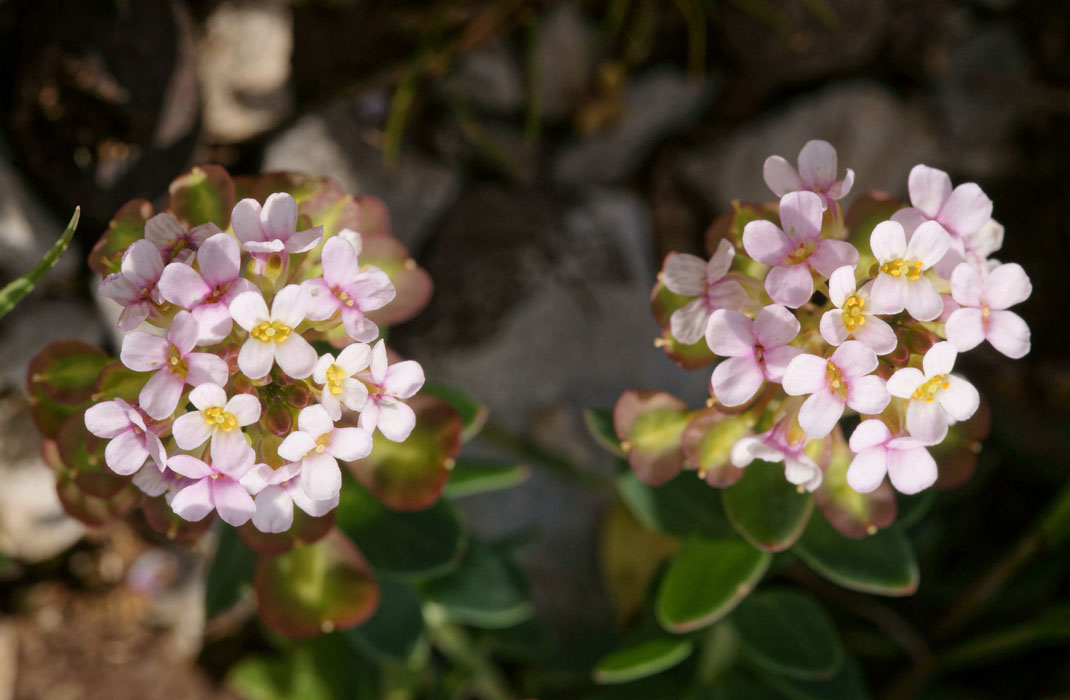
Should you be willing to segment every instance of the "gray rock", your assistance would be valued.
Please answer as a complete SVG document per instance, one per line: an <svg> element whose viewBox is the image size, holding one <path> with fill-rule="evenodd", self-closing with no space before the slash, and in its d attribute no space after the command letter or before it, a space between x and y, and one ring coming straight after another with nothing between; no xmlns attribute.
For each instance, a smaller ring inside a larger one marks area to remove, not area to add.
<svg viewBox="0 0 1070 700"><path fill-rule="evenodd" d="M374 195L384 200L391 214L394 235L412 249L419 246L430 229L458 196L462 182L460 174L449 167L404 146L395 166L385 165L380 144L382 134L362 121L360 116L366 110L367 100L358 96L337 101L319 111L306 115L271 141L265 150L263 164L265 170L297 170L335 178L350 192Z"/></svg>
<svg viewBox="0 0 1070 700"><path fill-rule="evenodd" d="M451 163L455 163L459 166L475 163L485 167L494 169L522 182L531 183L535 181L540 161L540 145L525 138L523 129L513 122L483 119L472 119L464 123L457 117L444 120L435 132L434 141L437 150Z"/></svg>
<svg viewBox="0 0 1070 700"><path fill-rule="evenodd" d="M19 305L8 315L0 320L0 388L21 387L30 361L40 350L53 341L67 339L81 340L92 345L100 346L104 340L104 330L98 317L90 305L76 301L65 301L30 298Z"/></svg>
<svg viewBox="0 0 1070 700"><path fill-rule="evenodd" d="M86 528L79 522L67 516L59 502L55 486L55 475L38 456L12 463L0 463L5 486L0 491L0 551L7 556L29 563L44 561L61 553L81 539Z"/></svg>
<svg viewBox="0 0 1070 700"><path fill-rule="evenodd" d="M824 139L836 146L841 174L847 166L855 170L856 180L849 199L872 188L905 197L908 172L914 165L922 162L935 167L946 167L945 157L933 124L921 105L904 102L884 87L871 82L849 82L837 84L799 99L780 111L717 138L681 161L683 181L696 191L713 211L725 211L734 199L757 202L776 199L763 182L762 165L769 155L781 155L794 165L799 151L809 139Z"/></svg>
<svg viewBox="0 0 1070 700"><path fill-rule="evenodd" d="M538 111L542 117L551 121L564 119L576 108L586 93L593 76L595 56L594 47L595 36L593 27L577 6L572 3L560 3L555 5L541 17L536 34L535 79Z"/></svg>
<svg viewBox="0 0 1070 700"><path fill-rule="evenodd" d="M553 178L558 182L570 185L582 185L590 183L609 184L627 177L638 168L661 139L694 123L708 105L714 94L714 86L711 81L697 82L690 80L677 68L659 67L639 76L629 88L621 118L607 130L567 144L556 157L553 166Z"/></svg>
<svg viewBox="0 0 1070 700"><path fill-rule="evenodd" d="M444 87L450 98L457 97L467 105L489 114L510 115L520 111L524 103L524 85L522 71L512 51L503 43L499 41L486 47L470 52L463 57L456 69L446 81Z"/></svg>
<svg viewBox="0 0 1070 700"><path fill-rule="evenodd" d="M284 0L228 1L214 8L206 20L198 52L198 68L204 103L204 126L208 139L220 143L235 143L251 138L278 125L292 112L294 100L290 60L293 48L293 26L292 7Z"/></svg>
<svg viewBox="0 0 1070 700"><path fill-rule="evenodd" d="M6 619L0 619L0 700L13 700L15 696L18 664L18 646L17 631L13 622Z"/></svg>

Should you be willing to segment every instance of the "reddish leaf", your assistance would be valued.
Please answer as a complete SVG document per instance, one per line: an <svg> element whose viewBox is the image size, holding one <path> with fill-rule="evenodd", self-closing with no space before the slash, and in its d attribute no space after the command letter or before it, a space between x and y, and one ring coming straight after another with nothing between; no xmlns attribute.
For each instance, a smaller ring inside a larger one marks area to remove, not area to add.
<svg viewBox="0 0 1070 700"><path fill-rule="evenodd" d="M104 451L108 441L90 434L86 428L84 420L85 411L81 410L66 419L58 431L55 442L60 459L79 488L89 495L104 499L111 498L130 483L129 479L116 474L105 465Z"/></svg>
<svg viewBox="0 0 1070 700"><path fill-rule="evenodd" d="M667 393L648 390L630 390L621 395L614 408L614 427L625 451L630 465L638 478L647 485L656 486L671 480L684 467L685 457L682 445L682 437L691 415L683 402Z"/></svg>
<svg viewBox="0 0 1070 700"><path fill-rule="evenodd" d="M380 268L389 276L396 289L396 297L382 309L371 312L366 316L378 324L388 326L404 322L416 316L429 302L433 289L433 283L430 275L411 258L403 245L393 237L377 236L363 238L363 249L360 258L362 264L370 264Z"/></svg>
<svg viewBox="0 0 1070 700"><path fill-rule="evenodd" d="M701 475L712 487L725 487L735 483L742 477L744 471L732 465L729 459L732 447L741 438L747 435L754 423L754 418L749 414L736 415L725 413L715 408L710 408L696 413L687 426L683 434L682 441L683 450L688 463L698 469Z"/></svg>
<svg viewBox="0 0 1070 700"><path fill-rule="evenodd" d="M77 340L61 340L49 344L30 362L27 373L27 385L32 394L36 389L52 401L69 406L79 406L92 400L97 379L110 358L100 349Z"/></svg>
<svg viewBox="0 0 1070 700"><path fill-rule="evenodd" d="M831 436L824 442L823 453L818 460L824 467L824 477L821 485L814 493L814 503L833 527L846 537L861 538L893 523L898 511L893 489L886 480L873 492L866 494L858 493L848 485L846 478L847 470L854 456L843 437L841 430L837 427Z"/></svg>
<svg viewBox="0 0 1070 700"><path fill-rule="evenodd" d="M234 182L224 168L216 165L203 165L192 169L189 173L180 176L173 181L169 188L170 197L169 210L188 228L211 222L225 230L229 225L231 212L236 202Z"/></svg>
<svg viewBox="0 0 1070 700"><path fill-rule="evenodd" d="M135 199L128 202L120 208L111 221L109 227L93 247L88 257L88 263L91 269L103 276L119 271L122 253L134 242L143 238L145 222L154 215L154 210L150 202L144 199Z"/></svg>
<svg viewBox="0 0 1070 700"><path fill-rule="evenodd" d="M117 493L106 499L90 495L81 489L69 472L59 471L57 478L57 492L62 508L71 516L90 526L101 526L125 516L138 502L141 493L131 483Z"/></svg>
<svg viewBox="0 0 1070 700"><path fill-rule="evenodd" d="M959 487L970 479L975 471L983 440L988 436L991 428L991 408L982 396L978 410L970 419L950 426L947 437L939 445L929 448L938 465L938 478L933 487L940 490L949 490Z"/></svg>
<svg viewBox="0 0 1070 700"><path fill-rule="evenodd" d="M293 524L288 531L281 533L265 533L257 530L251 521L236 529L238 534L250 549L263 554L279 554L289 551L298 545L314 543L328 534L335 525L335 511L320 517L314 517L295 507Z"/></svg>
<svg viewBox="0 0 1070 700"><path fill-rule="evenodd" d="M153 497L143 496L141 509L146 521L152 529L167 536L169 539L180 542L188 542L196 539L209 530L216 521L216 516L214 512L199 521L188 521L175 514L163 496Z"/></svg>

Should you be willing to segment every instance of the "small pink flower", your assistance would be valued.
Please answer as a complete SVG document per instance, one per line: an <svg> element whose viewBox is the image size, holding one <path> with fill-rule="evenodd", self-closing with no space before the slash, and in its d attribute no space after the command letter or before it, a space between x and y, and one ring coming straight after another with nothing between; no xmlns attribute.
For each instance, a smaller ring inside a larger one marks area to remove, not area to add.
<svg viewBox="0 0 1070 700"><path fill-rule="evenodd" d="M219 233L203 242L197 253L199 273L188 264L177 262L167 265L159 281L159 287L162 297L168 301L191 311L199 326L199 344L207 345L223 341L231 331L233 324L229 309L230 302L239 294L246 291L255 291L256 287L249 281L241 277L240 249L236 240L228 234Z"/></svg>
<svg viewBox="0 0 1070 700"><path fill-rule="evenodd" d="M113 299L124 308L118 319L117 325L120 330L127 331L137 327L148 318L153 309L153 304L162 302L157 288L164 266L162 257L153 243L143 239L135 242L124 252L121 263L120 272L109 275L100 283L99 291L103 296Z"/></svg>
<svg viewBox="0 0 1070 700"><path fill-rule="evenodd" d="M703 337L711 314L718 309L739 310L748 299L746 292L737 281L725 278L735 254L735 249L729 241L721 240L715 253L708 262L691 254L670 253L665 262L662 278L664 285L673 293L696 298L673 313L669 319L672 336L685 345L695 343Z"/></svg>
<svg viewBox="0 0 1070 700"><path fill-rule="evenodd" d="M84 419L87 430L95 436L110 440L105 449L105 462L114 473L126 476L137 472L150 457L158 469L164 469L167 459L163 444L157 435L148 427L142 414L135 408L121 399L96 404L85 411Z"/></svg>
<svg viewBox="0 0 1070 700"><path fill-rule="evenodd" d="M771 156L764 162L763 177L768 187L777 195L781 197L791 192L800 191L811 191L820 194L829 206L836 200L840 200L850 192L854 181L853 169L847 168L844 178L837 180L837 154L835 148L824 140L810 140L802 148L798 157L798 172L781 156Z"/></svg>
<svg viewBox="0 0 1070 700"><path fill-rule="evenodd" d="M318 361L312 375L315 382L323 385L321 396L321 404L333 420L339 420L341 416L341 405L344 404L349 410L360 411L364 406L368 397L367 387L358 379L353 378L357 373L367 368L371 360L371 349L367 344L357 342L345 347L339 354L336 360L332 354L324 354Z"/></svg>
<svg viewBox="0 0 1070 700"><path fill-rule="evenodd" d="M317 360L317 353L295 329L306 318L307 297L298 285L287 285L275 295L270 313L262 295L257 291L244 292L235 297L229 306L231 315L237 324L250 333L239 352L238 365L242 372L251 379L259 379L268 375L275 361L289 377L301 379L311 375Z"/></svg>
<svg viewBox="0 0 1070 700"><path fill-rule="evenodd" d="M194 450L211 438L211 454L213 462L239 461L231 453L248 451L252 449L245 440L242 428L258 421L262 410L259 400L250 394L237 394L228 400L224 388L216 383L204 383L197 386L190 394L189 399L197 410L183 415L176 419L172 427L172 433L178 446L184 450Z"/></svg>
<svg viewBox="0 0 1070 700"><path fill-rule="evenodd" d="M905 494L915 494L931 486L937 478L937 466L933 458L919 440L908 436L893 437L887 426L881 420L871 419L860 423L851 436L849 446L856 455L848 468L847 481L851 488L860 493L870 493L880 485L886 473L896 490Z"/></svg>
<svg viewBox="0 0 1070 700"><path fill-rule="evenodd" d="M358 425L370 434L377 428L388 439L395 442L404 441L415 427L415 415L412 409L400 399L411 398L422 386L425 380L422 368L416 361L407 360L388 366L385 342L381 340L373 347L369 371L361 376L370 387L368 400L360 415Z"/></svg>
<svg viewBox="0 0 1070 700"><path fill-rule="evenodd" d="M872 232L870 242L871 249L880 266L878 276L872 283L870 294L874 314L897 314L905 308L912 317L919 321L930 321L938 318L943 310L943 301L930 280L923 273L943 258L950 244L950 237L939 224L931 221L921 224L907 242L903 226L895 221L886 221L877 225Z"/></svg>
<svg viewBox="0 0 1070 700"><path fill-rule="evenodd" d="M954 301L961 306L948 317L945 327L947 338L962 352L972 349L986 339L1001 353L1015 359L1023 357L1030 351L1030 331L1026 323L1015 313L1006 309L1026 300L1032 292L1030 280L1020 265L1013 263L999 265L985 276L969 263L960 263L951 275L951 290Z"/></svg>
<svg viewBox="0 0 1070 700"><path fill-rule="evenodd" d="M887 383L888 392L894 396L908 400L906 419L907 428L911 436L928 445L936 444L942 441L947 433L949 423L966 420L972 416L979 406L979 393L966 379L950 374L957 356L957 351L953 343L945 341L934 344L922 359L923 371L912 367L903 368L894 373Z"/></svg>
<svg viewBox="0 0 1070 700"><path fill-rule="evenodd" d="M145 239L153 243L165 261L191 264L196 250L211 236L221 232L216 224L209 222L187 231L173 215L168 213L161 213L149 219L145 226Z"/></svg>
<svg viewBox="0 0 1070 700"><path fill-rule="evenodd" d="M783 231L768 220L756 220L747 224L743 233L743 244L748 254L757 261L772 267L765 280L765 289L774 301L789 307L796 308L806 303L813 294L813 281L811 270L827 277L838 267L858 264L858 251L849 242L820 238L823 204L820 196L812 192L802 191L787 193L780 201L780 215Z"/></svg>
<svg viewBox="0 0 1070 700"><path fill-rule="evenodd" d="M801 486L811 493L822 483L823 473L815 461L805 454L804 449L808 441L804 439L794 444L788 440L787 436L789 420L781 420L770 430L757 436L743 438L737 441L731 450L730 459L733 465L738 468L744 468L756 459L771 462L783 462L785 467L785 477L789 483Z"/></svg>
<svg viewBox="0 0 1070 700"><path fill-rule="evenodd" d="M186 384L195 386L208 382L223 384L227 381L229 374L226 362L214 354L193 352L198 336L198 324L189 312L180 311L174 318L165 338L141 331L134 331L125 336L120 353L121 362L130 369L139 372L155 372L142 389L139 398L139 403L149 416L156 420L165 419L173 413Z"/></svg>
<svg viewBox="0 0 1070 700"><path fill-rule="evenodd" d="M396 291L388 276L379 268L372 266L361 269L356 252L351 244L344 239L333 237L325 242L322 254L323 276L305 281L302 286L308 293L311 300L308 317L315 321L327 320L339 312L346 333L354 339L363 342L370 342L376 339L379 333L378 327L364 316L368 312L383 307L395 297Z"/></svg>
<svg viewBox="0 0 1070 700"><path fill-rule="evenodd" d="M317 226L300 232L296 231L298 220L298 207L293 197L286 193L274 193L267 198L263 207L255 199L247 198L238 202L232 211L231 220L235 235L242 243L243 249L254 254L286 253L303 253L317 246L323 236L323 226Z"/></svg>
<svg viewBox="0 0 1070 700"><path fill-rule="evenodd" d="M190 484L190 480L175 473L165 465L161 469L153 465L146 464L134 474L131 480L136 487L151 498L164 495L169 505L174 494Z"/></svg>
<svg viewBox="0 0 1070 700"><path fill-rule="evenodd" d="M340 500L337 492L330 498L322 500L312 500L300 486L301 463L290 463L274 470L266 464L258 465L244 476L241 482L248 492L256 494L255 502L256 512L252 519L253 525L262 532L277 533L289 530L293 522L294 505L313 517L321 517L335 508Z"/></svg>
<svg viewBox="0 0 1070 700"><path fill-rule="evenodd" d="M252 518L256 509L252 498L240 483L240 479L253 468L254 454L250 451L232 454L230 459L222 461L213 460L211 465L189 455L175 455L168 460L167 465L174 472L189 479L193 482L176 492L170 504L176 514L188 521L200 521L214 509L223 521L235 527L242 525Z"/></svg>
<svg viewBox="0 0 1070 700"><path fill-rule="evenodd" d="M864 416L878 414L888 405L890 398L883 380L871 373L878 365L877 357L873 350L859 341L844 341L828 359L809 354L798 355L787 365L782 383L785 392L792 396L810 395L799 410L799 426L813 439L826 438L843 414L846 405Z"/></svg>
<svg viewBox="0 0 1070 700"><path fill-rule="evenodd" d="M952 189L951 179L946 172L923 165L915 165L909 175L908 186L912 207L897 212L897 216L911 219L936 221L954 238L961 240L978 232L991 218L993 204L976 183L966 183Z"/></svg>
<svg viewBox="0 0 1070 700"><path fill-rule="evenodd" d="M803 350L788 345L798 334L801 325L795 316L783 306L771 305L763 308L753 321L737 311L717 310L712 314L706 333L707 344L714 353L728 358L716 366L711 378L713 391L719 402L728 407L743 405L755 395L765 380L781 382L788 363Z"/></svg>
<svg viewBox="0 0 1070 700"><path fill-rule="evenodd" d="M870 295L871 285L867 284L860 289L856 289L855 271L853 266L844 266L839 268L830 276L828 285L830 300L836 308L825 312L820 321L820 332L825 341L834 346L839 346L849 338L853 338L867 345L878 355L884 355L894 350L898 342L895 333L887 323L874 315Z"/></svg>
<svg viewBox="0 0 1070 700"><path fill-rule="evenodd" d="M309 498L317 501L328 500L336 497L341 487L341 472L336 460L351 461L364 458L371 452L372 442L370 433L361 428L336 428L323 406L313 405L303 409L298 416L299 429L287 436L278 449L278 455L287 461L301 464L300 485Z"/></svg>

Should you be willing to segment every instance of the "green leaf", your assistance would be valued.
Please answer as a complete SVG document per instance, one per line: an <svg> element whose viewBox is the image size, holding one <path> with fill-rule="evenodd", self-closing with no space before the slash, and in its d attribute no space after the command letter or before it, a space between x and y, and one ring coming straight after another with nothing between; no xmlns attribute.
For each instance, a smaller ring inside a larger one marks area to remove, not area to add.
<svg viewBox="0 0 1070 700"><path fill-rule="evenodd" d="M206 615L209 619L233 607L240 599L245 590L251 586L257 558L256 554L243 543L233 527L225 527L220 530L217 548L209 568L206 581L205 600Z"/></svg>
<svg viewBox="0 0 1070 700"><path fill-rule="evenodd" d="M626 453L629 464L642 482L652 486L661 485L675 477L684 466L685 458L682 446L682 436L692 415L683 401L666 393L646 390L630 390L622 394L614 406L614 428Z"/></svg>
<svg viewBox="0 0 1070 700"><path fill-rule="evenodd" d="M422 393L434 396L447 402L454 408L461 418L463 429L461 436L462 441L468 441L481 431L488 417L487 407L470 395L457 388L432 382L433 383L425 383L421 390Z"/></svg>
<svg viewBox="0 0 1070 700"><path fill-rule="evenodd" d="M447 576L429 581L424 588L425 597L441 606L450 618L460 623L483 628L503 628L513 626L529 618L534 612L530 586L520 571L502 554L490 546L472 539L458 567Z"/></svg>
<svg viewBox="0 0 1070 700"><path fill-rule="evenodd" d="M756 460L746 467L742 480L721 491L725 513L729 521L746 540L756 547L772 552L782 551L789 548L802 534L813 510L813 498L808 494L801 494L785 479L783 465Z"/></svg>
<svg viewBox="0 0 1070 700"><path fill-rule="evenodd" d="M111 360L102 350L86 343L74 340L61 340L49 344L30 361L27 374L27 380L32 392L39 392L53 402L73 407L83 407L93 400L93 389L100 373Z"/></svg>
<svg viewBox="0 0 1070 700"><path fill-rule="evenodd" d="M633 472L628 471L620 474L616 480L616 487L622 499L636 517L650 529L681 537L696 535L718 538L732 537L734 533L724 514L719 492L699 479L694 472L684 472L663 486L651 487L643 484Z"/></svg>
<svg viewBox="0 0 1070 700"><path fill-rule="evenodd" d="M522 464L506 464L463 459L456 460L443 494L448 498L455 499L477 494L508 489L523 483L530 477L530 468Z"/></svg>
<svg viewBox="0 0 1070 700"><path fill-rule="evenodd" d="M287 646L285 653L273 658L252 656L244 658L232 667L227 675L225 684L234 693L248 700L334 700L342 698L377 698L384 697L380 682L380 669L357 652L338 633Z"/></svg>
<svg viewBox="0 0 1070 700"><path fill-rule="evenodd" d="M601 446L612 454L618 457L625 457L624 451L621 447L620 442L614 428L612 411L607 409L586 409L584 413L584 422L592 438Z"/></svg>
<svg viewBox="0 0 1070 700"><path fill-rule="evenodd" d="M109 227L92 248L88 257L88 263L91 269L103 276L120 271L122 254L134 242L144 238L144 230L146 221L153 216L153 205L145 199L135 199L129 201L120 208L109 223Z"/></svg>
<svg viewBox="0 0 1070 700"><path fill-rule="evenodd" d="M692 654L693 646L689 640L676 638L660 638L643 641L637 644L619 649L602 658L597 664L593 673L594 681L600 684L616 684L629 682L656 674L675 666Z"/></svg>
<svg viewBox="0 0 1070 700"><path fill-rule="evenodd" d="M656 615L659 622L667 631L680 634L693 631L712 624L726 615L748 595L768 568L771 558L769 553L757 550L745 542L728 540L708 540L695 538L687 541L671 563L661 583L656 600Z"/></svg>
<svg viewBox="0 0 1070 700"><path fill-rule="evenodd" d="M404 577L439 576L449 572L459 562L467 542L467 535L455 507L449 503L441 500L425 510L406 513L389 510L359 484L347 478L343 484L339 505L335 512L337 525L357 546L379 574Z"/></svg>
<svg viewBox="0 0 1070 700"><path fill-rule="evenodd" d="M55 264L66 249L77 227L80 215L80 207L76 207L67 227L59 239L47 253L24 275L10 282L0 290L0 317L6 315L21 299L25 297Z"/></svg>
<svg viewBox="0 0 1070 700"><path fill-rule="evenodd" d="M950 650L940 657L941 667L950 670L986 664L992 660L1026 652L1032 649L1045 646L1064 645L1070 643L1070 603L1060 603L1046 609L1040 616L1020 624L978 636Z"/></svg>
<svg viewBox="0 0 1070 700"><path fill-rule="evenodd" d="M88 495L104 499L111 498L129 484L130 478L118 475L106 466L104 451L108 441L90 434L85 425L85 410L80 410L66 419L60 427L55 438L59 456L77 486Z"/></svg>
<svg viewBox="0 0 1070 700"><path fill-rule="evenodd" d="M103 367L94 385L93 396L93 401L105 401L120 398L132 403L136 401L142 389L152 375L144 372L136 372L127 368L118 360L114 360Z"/></svg>
<svg viewBox="0 0 1070 700"><path fill-rule="evenodd" d="M235 203L235 186L229 174L222 167L214 165L206 165L194 168L190 172L175 179L169 187L171 211L190 228L210 222L225 230L230 225L230 215Z"/></svg>
<svg viewBox="0 0 1070 700"><path fill-rule="evenodd" d="M764 674L760 679L790 700L867 700L870 696L861 672L853 657L846 655L840 670L833 678L824 680L805 680L777 674Z"/></svg>
<svg viewBox="0 0 1070 700"><path fill-rule="evenodd" d="M367 563L351 542L336 530L312 545L299 545L282 555L261 555L255 567L254 582L260 615L274 630L293 639L311 638L335 629L346 629L360 624L374 614L379 598L378 585Z"/></svg>
<svg viewBox="0 0 1070 700"><path fill-rule="evenodd" d="M764 671L804 679L828 679L838 673L843 663L844 651L833 624L823 609L808 596L791 590L771 590L753 594L733 612L732 619L741 639L743 653L748 660Z"/></svg>
<svg viewBox="0 0 1070 700"><path fill-rule="evenodd" d="M407 584L396 581L380 581L380 602L375 614L362 625L341 632L347 642L381 662L401 662L411 658L424 632L424 621L419 594Z"/></svg>
<svg viewBox="0 0 1070 700"><path fill-rule="evenodd" d="M682 439L683 450L689 464L697 469L709 485L720 488L728 487L737 482L743 477L743 469L737 467L732 464L730 458L732 448L738 440L750 433L756 418L749 413L741 415L726 414L715 408L708 408L698 412L693 416L684 432Z"/></svg>
<svg viewBox="0 0 1070 700"><path fill-rule="evenodd" d="M911 544L898 526L894 525L862 539L852 539L842 536L822 517L812 517L802 536L792 549L811 569L828 579L846 588L862 592L888 596L906 596L916 592L919 581L919 572L916 558Z"/></svg>

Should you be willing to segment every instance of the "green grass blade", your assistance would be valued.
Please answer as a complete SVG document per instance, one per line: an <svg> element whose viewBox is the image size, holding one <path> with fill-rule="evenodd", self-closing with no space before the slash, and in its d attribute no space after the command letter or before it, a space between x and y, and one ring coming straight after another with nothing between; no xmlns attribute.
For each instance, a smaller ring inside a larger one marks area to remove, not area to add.
<svg viewBox="0 0 1070 700"><path fill-rule="evenodd" d="M76 208L67 227L58 241L26 274L12 281L0 291L0 317L6 315L21 299L25 297L44 276L56 263L69 244L77 227L80 215L80 206Z"/></svg>

